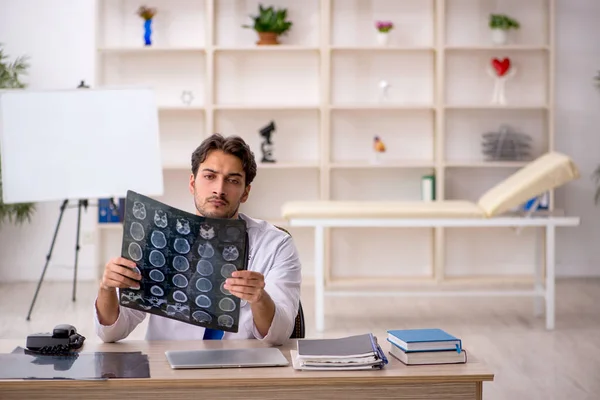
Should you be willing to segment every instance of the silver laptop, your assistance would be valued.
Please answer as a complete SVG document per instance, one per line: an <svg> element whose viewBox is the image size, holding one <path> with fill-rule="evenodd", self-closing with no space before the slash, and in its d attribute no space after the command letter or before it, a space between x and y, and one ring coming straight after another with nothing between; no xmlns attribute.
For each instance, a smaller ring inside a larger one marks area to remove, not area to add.
<svg viewBox="0 0 600 400"><path fill-rule="evenodd" d="M289 362L278 348L242 348L240 349L209 349L182 351L166 351L165 355L172 369L190 369L213 368L266 367L288 366Z"/></svg>

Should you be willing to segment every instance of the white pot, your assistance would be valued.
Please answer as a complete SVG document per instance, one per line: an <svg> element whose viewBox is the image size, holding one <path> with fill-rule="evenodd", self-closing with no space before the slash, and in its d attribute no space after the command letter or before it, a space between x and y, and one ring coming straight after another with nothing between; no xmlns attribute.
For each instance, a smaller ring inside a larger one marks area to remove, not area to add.
<svg viewBox="0 0 600 400"><path fill-rule="evenodd" d="M491 32L491 38L493 43L498 45L502 45L507 43L507 32L506 30L498 29L492 29Z"/></svg>
<svg viewBox="0 0 600 400"><path fill-rule="evenodd" d="M387 45L389 41L389 33L379 32L377 32L377 43L380 45Z"/></svg>

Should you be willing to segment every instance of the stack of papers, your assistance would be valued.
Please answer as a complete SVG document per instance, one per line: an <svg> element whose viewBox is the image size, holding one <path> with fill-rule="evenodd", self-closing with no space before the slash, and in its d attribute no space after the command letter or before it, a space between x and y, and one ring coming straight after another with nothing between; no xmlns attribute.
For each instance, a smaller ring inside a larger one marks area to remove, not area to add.
<svg viewBox="0 0 600 400"><path fill-rule="evenodd" d="M365 334L333 339L300 339L297 343L297 350L290 350L293 367L298 370L362 370L381 369L388 362L380 346L378 345L376 337L370 334Z"/></svg>

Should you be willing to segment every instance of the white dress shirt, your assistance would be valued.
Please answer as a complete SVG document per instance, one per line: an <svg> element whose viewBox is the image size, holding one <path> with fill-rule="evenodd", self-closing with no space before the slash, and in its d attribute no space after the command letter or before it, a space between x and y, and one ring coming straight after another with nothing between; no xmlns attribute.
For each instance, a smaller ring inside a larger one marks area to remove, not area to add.
<svg viewBox="0 0 600 400"><path fill-rule="evenodd" d="M291 236L265 221L253 219L241 213L240 217L246 221L249 241L249 251L248 270L260 272L265 276L265 290L275 303L275 314L270 328L266 336L261 335L254 324L250 304L241 299L238 333L224 332L223 339L259 339L271 345L279 345L285 342L292 333L299 306L301 278L301 265L295 245ZM119 315L114 324L107 326L100 324L94 301L94 316L95 330L100 339L106 342L113 342L126 338L148 314L150 319L146 333L145 340L203 340L205 328L164 317L135 310L119 305Z"/></svg>

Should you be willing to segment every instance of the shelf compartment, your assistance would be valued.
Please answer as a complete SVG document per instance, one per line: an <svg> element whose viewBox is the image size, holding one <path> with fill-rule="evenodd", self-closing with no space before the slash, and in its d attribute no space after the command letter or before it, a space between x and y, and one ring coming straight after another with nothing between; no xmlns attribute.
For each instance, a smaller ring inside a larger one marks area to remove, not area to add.
<svg viewBox="0 0 600 400"><path fill-rule="evenodd" d="M205 127L204 113L191 114L186 112L171 112L160 114L159 123L161 156L163 168L168 169L182 169L191 170L191 156L193 152L200 144L204 137Z"/></svg>
<svg viewBox="0 0 600 400"><path fill-rule="evenodd" d="M482 195L490 189L517 171L520 168L516 166L512 168L481 168L459 167L446 169L445 174L445 199L450 200L463 200L477 202Z"/></svg>
<svg viewBox="0 0 600 400"><path fill-rule="evenodd" d="M319 52L321 48L310 46L288 45L279 44L281 45L271 45L259 46L255 45L251 46L215 46L214 49L215 52Z"/></svg>
<svg viewBox="0 0 600 400"><path fill-rule="evenodd" d="M426 168L434 168L435 164L433 160L404 160L402 161L383 161L379 163L370 163L363 161L356 161L338 162L329 164L330 169L378 169L401 168L415 168L419 169Z"/></svg>
<svg viewBox="0 0 600 400"><path fill-rule="evenodd" d="M225 136L238 135L246 141L254 153L258 165L264 168L280 168L284 166L305 168L319 166L320 122L320 113L316 110L219 110L215 116L215 130ZM278 162L274 164L261 164L262 154L261 146L263 138L258 131L272 121L275 123L275 130L272 134L273 158Z"/></svg>
<svg viewBox="0 0 600 400"><path fill-rule="evenodd" d="M549 41L548 26L550 0L530 0L526 1L516 0L504 0L500 2L494 2L486 0L445 0L445 7L446 14L445 29L446 44L452 46L481 46L492 45L489 23L489 15L493 13L507 14L520 22L520 29L509 31L509 44L540 46L547 45Z"/></svg>
<svg viewBox="0 0 600 400"><path fill-rule="evenodd" d="M178 0L155 0L149 6L157 8L157 13L153 19L152 30L152 45L161 48L190 48L204 47L205 43L206 11L206 2L202 0L198 1ZM138 7L148 4L142 0L100 0L98 5L99 15L98 39L99 47L106 48L135 48L144 49L144 39L143 19L137 15Z"/></svg>
<svg viewBox="0 0 600 400"><path fill-rule="evenodd" d="M404 169L392 167L383 168L351 169L334 169L330 170L331 182L331 199L345 201L421 201L421 180L424 175L429 175L433 173L433 168L416 168Z"/></svg>
<svg viewBox="0 0 600 400"><path fill-rule="evenodd" d="M374 154L373 148L374 136L380 136L386 147L386 152L380 155L381 164L402 164L406 163L416 165L432 164L434 157L434 112L426 110L417 111L399 110L369 110L359 111L352 109L350 110L336 110L331 117L331 134L330 157L332 164L341 164L354 163L369 164L373 160Z"/></svg>
<svg viewBox="0 0 600 400"><path fill-rule="evenodd" d="M253 181L248 201L240 206L240 211L248 216L268 220L282 220L281 209L284 203L290 201L313 201L319 199L320 187L320 173L318 169L259 169L255 180Z"/></svg>
<svg viewBox="0 0 600 400"><path fill-rule="evenodd" d="M366 58L362 53L349 52L332 53L331 90L332 103L336 106L359 104L389 107L396 107L406 105L412 107L416 105L422 106L428 106L434 103L434 58L433 54L421 52L407 53L393 53L389 52L375 53ZM383 79L389 84L388 95L387 99L383 99L380 83Z"/></svg>
<svg viewBox="0 0 600 400"><path fill-rule="evenodd" d="M511 165L521 166L547 152L549 147L548 138L548 115L544 110L453 110L446 113L445 140L445 152L444 156L446 165L499 166ZM515 160L515 162L501 161L487 162L482 152L483 133L497 131L502 124L512 127L513 131L529 135L531 139L530 157L525 160Z"/></svg>
<svg viewBox="0 0 600 400"><path fill-rule="evenodd" d="M455 45L445 46L445 50L448 52L467 52L471 51L475 52L480 51L524 51L522 52L531 51L548 51L550 50L549 46L541 45L530 45L508 44L506 45Z"/></svg>
<svg viewBox="0 0 600 400"><path fill-rule="evenodd" d="M168 169L163 171L164 191L162 196L150 196L153 198L168 205L196 215L196 211L193 196L188 190L191 173L191 164L188 170L180 169ZM191 153L195 148L190 151L189 158L191 158Z"/></svg>
<svg viewBox="0 0 600 400"><path fill-rule="evenodd" d="M200 47L159 47L155 46L145 47L128 47L122 46L120 47L107 47L99 48L98 52L105 54L137 54L152 53L159 54L163 55L168 54L176 55L178 53L204 53L207 49Z"/></svg>
<svg viewBox="0 0 600 400"><path fill-rule="evenodd" d="M182 53L174 57L161 57L154 53L115 53L102 56L103 72L101 77L102 85L111 86L135 86L150 87L155 90L157 104L159 108L164 109L174 108L203 107L205 100L205 57L203 53ZM194 98L190 105L184 104L182 100L182 91L191 91Z"/></svg>
<svg viewBox="0 0 600 400"><path fill-rule="evenodd" d="M525 166L530 162L527 161L448 161L443 165L447 168L521 168Z"/></svg>
<svg viewBox="0 0 600 400"><path fill-rule="evenodd" d="M536 228L526 228L517 234L514 229L508 228L445 228L445 274L447 278L472 277L530 276L534 273L535 263L542 260L536 260L536 254L540 254L541 248L536 240Z"/></svg>
<svg viewBox="0 0 600 400"><path fill-rule="evenodd" d="M432 275L433 255L432 249L433 237L433 229L427 228L351 228L345 229L331 228L331 265L330 274L332 279L365 279L397 277L428 277Z"/></svg>
<svg viewBox="0 0 600 400"><path fill-rule="evenodd" d="M330 51L341 52L434 52L436 47L428 46L408 46L410 45L403 46L395 45L377 46L375 45L371 46L367 45L363 46L349 45L344 46L330 46Z"/></svg>
<svg viewBox="0 0 600 400"><path fill-rule="evenodd" d="M240 104L218 104L213 107L217 110L246 111L255 110L259 111L262 110L272 111L289 110L315 110L319 109L319 106L315 104L314 105L308 104L284 104L267 103L263 104L250 104L246 105Z"/></svg>
<svg viewBox="0 0 600 400"><path fill-rule="evenodd" d="M258 40L258 34L252 29L246 29L241 25L252 25L253 21L249 15L258 15L260 0L220 0L215 2L215 43L220 46L253 46ZM319 15L320 5L320 0L304 0L300 2L296 0L279 0L273 5L276 9L287 8L287 19L293 22L291 29L284 35L280 36L279 40L282 45L319 46L320 19ZM265 7L271 5L263 3Z"/></svg>
<svg viewBox="0 0 600 400"><path fill-rule="evenodd" d="M270 106L277 103L281 107L302 104L319 104L319 55L311 53L285 52L268 52L257 54L250 52L235 53L231 52L224 52L215 54L215 101L221 107L231 105L239 106L248 105L253 107Z"/></svg>
<svg viewBox="0 0 600 400"><path fill-rule="evenodd" d="M333 0L331 13L332 17L331 26L331 43L337 46L352 45L370 46L377 45L377 30L375 26L376 20L392 20L395 28L390 32L389 45L406 46L433 46L434 40L434 25L435 17L433 0L409 1L385 0Z"/></svg>
<svg viewBox="0 0 600 400"><path fill-rule="evenodd" d="M542 108L548 105L548 55L545 51L527 52L497 50L476 52L454 52L446 55L446 105L450 107L513 108ZM512 67L516 68L516 74L505 83L505 94L507 105L492 104L492 98L494 87L495 79L487 73L493 58L503 59L506 57L510 58Z"/></svg>
<svg viewBox="0 0 600 400"><path fill-rule="evenodd" d="M436 108L431 104L417 104L413 103L413 104L408 103L402 104L376 103L377 104L353 103L349 103L345 104L335 104L328 106L333 110L359 111L362 110L397 110L432 111Z"/></svg>

